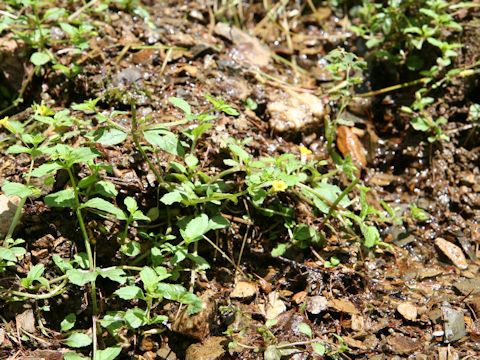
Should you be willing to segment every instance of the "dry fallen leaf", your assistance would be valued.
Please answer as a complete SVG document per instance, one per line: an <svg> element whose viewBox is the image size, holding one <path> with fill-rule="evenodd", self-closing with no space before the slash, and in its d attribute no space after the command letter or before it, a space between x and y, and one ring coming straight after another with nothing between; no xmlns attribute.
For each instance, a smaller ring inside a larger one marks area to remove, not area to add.
<svg viewBox="0 0 480 360"><path fill-rule="evenodd" d="M353 303L347 300L343 299L333 299L328 301L328 305L338 311L350 314L359 314L359 312Z"/></svg>
<svg viewBox="0 0 480 360"><path fill-rule="evenodd" d="M337 129L337 145L340 151L344 157L350 155L353 162L359 166L364 167L366 166L367 162L363 146L357 136L350 127L341 125Z"/></svg>

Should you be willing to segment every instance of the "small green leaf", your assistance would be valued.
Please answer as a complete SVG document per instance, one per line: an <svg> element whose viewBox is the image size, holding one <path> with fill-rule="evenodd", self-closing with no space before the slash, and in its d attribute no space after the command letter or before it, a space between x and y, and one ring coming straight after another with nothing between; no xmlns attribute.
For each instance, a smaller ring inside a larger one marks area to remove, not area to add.
<svg viewBox="0 0 480 360"><path fill-rule="evenodd" d="M116 290L114 293L122 299L126 300L139 299L144 299L144 295L142 291L139 287L135 286L126 286Z"/></svg>
<svg viewBox="0 0 480 360"><path fill-rule="evenodd" d="M16 195L22 198L30 196L36 193L34 190L26 185L19 183L11 182L7 180L4 180L4 183L2 187L2 191L3 191L5 195L10 196Z"/></svg>
<svg viewBox="0 0 480 360"><path fill-rule="evenodd" d="M40 177L44 176L48 174L52 174L56 171L62 168L62 165L59 164L55 162L50 162L52 163L47 163L43 164L36 168L31 172L31 176L36 177Z"/></svg>
<svg viewBox="0 0 480 360"><path fill-rule="evenodd" d="M52 258L54 262L61 271L65 273L68 270L73 269L72 265L64 259L59 256L60 255L55 254Z"/></svg>
<svg viewBox="0 0 480 360"><path fill-rule="evenodd" d="M162 323L168 320L168 316L162 315L156 315L158 316L154 316L149 322L149 324Z"/></svg>
<svg viewBox="0 0 480 360"><path fill-rule="evenodd" d="M363 225L365 224L360 224L360 228L364 237L365 241L364 245L368 248L370 248L374 246L380 239L380 235L377 228L376 227L371 225L369 226Z"/></svg>
<svg viewBox="0 0 480 360"><path fill-rule="evenodd" d="M159 200L166 205L170 205L176 202L181 202L183 198L180 192L178 191L174 191L161 196L163 197Z"/></svg>
<svg viewBox="0 0 480 360"><path fill-rule="evenodd" d="M64 358L64 360L86 360L88 359L84 357L72 352L68 352L70 353L65 353L63 354Z"/></svg>
<svg viewBox="0 0 480 360"><path fill-rule="evenodd" d="M181 230L181 236L185 239L187 244L191 243L191 242L199 240L203 235L209 231L209 220L207 214L202 214L194 218L189 221L184 230Z"/></svg>
<svg viewBox="0 0 480 360"><path fill-rule="evenodd" d="M75 324L76 320L76 315L73 313L69 313L61 323L61 332L64 332L69 330L73 328Z"/></svg>
<svg viewBox="0 0 480 360"><path fill-rule="evenodd" d="M269 345L266 349L264 353L264 360L280 360L282 355L275 345Z"/></svg>
<svg viewBox="0 0 480 360"><path fill-rule="evenodd" d="M139 242L137 241L133 241L133 240L123 245L121 250L126 256L133 257L138 255L141 251L141 246Z"/></svg>
<svg viewBox="0 0 480 360"><path fill-rule="evenodd" d="M216 216L209 220L209 228L210 230L214 230L226 228L230 226L230 224L229 220L220 215L216 215Z"/></svg>
<svg viewBox="0 0 480 360"><path fill-rule="evenodd" d="M13 262L17 261L17 259L12 250L4 247L0 247L0 259L6 260L9 261L13 261Z"/></svg>
<svg viewBox="0 0 480 360"><path fill-rule="evenodd" d="M31 149L27 148L27 147L15 144L9 147L6 152L9 154L30 153L31 151Z"/></svg>
<svg viewBox="0 0 480 360"><path fill-rule="evenodd" d="M201 133L202 134L213 126L214 125L209 123L206 123L202 124L193 129L192 128L191 134L196 138L200 137Z"/></svg>
<svg viewBox="0 0 480 360"><path fill-rule="evenodd" d="M180 98L175 97L171 97L168 99L170 103L179 108L186 114L191 114L191 109L189 104L184 100Z"/></svg>
<svg viewBox="0 0 480 360"><path fill-rule="evenodd" d="M273 249L272 249L271 253L272 257L282 256L285 252L290 244L288 243L280 243Z"/></svg>
<svg viewBox="0 0 480 360"><path fill-rule="evenodd" d="M125 322L133 329L146 325L148 322L148 320L145 314L145 311L141 309L137 308L132 308L127 311L124 317Z"/></svg>
<svg viewBox="0 0 480 360"><path fill-rule="evenodd" d="M186 168L181 164L177 162L173 161L172 160L169 164L176 172L181 173L186 173Z"/></svg>
<svg viewBox="0 0 480 360"><path fill-rule="evenodd" d="M121 269L115 268L112 268L108 269L98 269L98 274L104 278L107 278L118 283L123 284L126 282L126 276L125 278L126 273Z"/></svg>
<svg viewBox="0 0 480 360"><path fill-rule="evenodd" d="M326 350L325 346L321 343L319 342L315 342L317 343L312 343L311 345L316 354L321 355L321 356L325 354Z"/></svg>
<svg viewBox="0 0 480 360"><path fill-rule="evenodd" d="M69 281L78 286L82 286L89 282L94 282L98 274L95 270L95 272L88 272L75 269L71 269L66 271L66 276L67 274Z"/></svg>
<svg viewBox="0 0 480 360"><path fill-rule="evenodd" d="M154 293L156 286L159 282L158 277L156 273L152 268L148 267L144 267L140 272L140 277L144 285L144 287L147 291L149 293Z"/></svg>
<svg viewBox="0 0 480 360"><path fill-rule="evenodd" d="M112 360L116 358L121 352L122 349L121 346L112 346L114 347L109 347L104 350L97 350L95 357L93 360Z"/></svg>
<svg viewBox="0 0 480 360"><path fill-rule="evenodd" d="M194 169L198 164L198 158L193 155L189 154L185 159L185 162L190 169Z"/></svg>
<svg viewBox="0 0 480 360"><path fill-rule="evenodd" d="M41 52L36 52L31 55L30 60L35 66L41 66L47 63L51 60L50 56L48 54Z"/></svg>
<svg viewBox="0 0 480 360"><path fill-rule="evenodd" d="M43 274L45 267L43 264L38 264L33 267L30 270L27 276L29 279L36 280L40 278Z"/></svg>
<svg viewBox="0 0 480 360"><path fill-rule="evenodd" d="M72 208L75 207L75 199L74 190L72 189L65 189L52 194L47 195L44 199L46 205L50 206L51 207L68 207Z"/></svg>
<svg viewBox="0 0 480 360"><path fill-rule="evenodd" d="M128 134L120 129L114 128L102 128L95 131L94 136L95 136L94 140L98 143L105 145L115 145L123 142L126 138Z"/></svg>
<svg viewBox="0 0 480 360"><path fill-rule="evenodd" d="M69 335L65 342L67 346L73 347L75 348L84 347L90 345L92 341L90 337L84 333L74 332Z"/></svg>
<svg viewBox="0 0 480 360"><path fill-rule="evenodd" d="M311 327L307 324L302 322L303 323L298 324L298 330L302 333L306 335L311 338L312 338L312 331Z"/></svg>
<svg viewBox="0 0 480 360"><path fill-rule="evenodd" d="M206 270L210 268L210 266L206 260L202 257L198 255L192 254L188 253L190 254L187 254L187 257L195 263L197 264L197 269L201 271L202 270Z"/></svg>
<svg viewBox="0 0 480 360"><path fill-rule="evenodd" d="M94 198L90 199L80 207L83 207L81 208L88 207L103 211L114 215L117 219L121 220L125 220L128 218L127 217L123 211L115 206L115 205L103 199L99 198Z"/></svg>
<svg viewBox="0 0 480 360"><path fill-rule="evenodd" d="M113 197L115 196L119 193L116 189L114 184L108 181L98 181L95 185L95 191L99 194L106 197Z"/></svg>
<svg viewBox="0 0 480 360"><path fill-rule="evenodd" d="M147 142L154 146L157 146L161 149L169 153L182 157L185 155L185 151L178 138L175 134L162 130L154 129L142 131Z"/></svg>

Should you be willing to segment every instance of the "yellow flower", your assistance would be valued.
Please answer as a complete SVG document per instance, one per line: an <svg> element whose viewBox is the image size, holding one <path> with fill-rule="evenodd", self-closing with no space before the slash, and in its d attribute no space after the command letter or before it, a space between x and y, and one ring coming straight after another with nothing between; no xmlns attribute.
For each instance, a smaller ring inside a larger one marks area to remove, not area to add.
<svg viewBox="0 0 480 360"><path fill-rule="evenodd" d="M272 190L275 192L280 192L285 190L289 187L288 186L284 181L278 180L273 180L272 183Z"/></svg>
<svg viewBox="0 0 480 360"><path fill-rule="evenodd" d="M7 127L8 123L8 121L9 117L7 116L5 117L4 118L0 120L0 126L2 126Z"/></svg>
<svg viewBox="0 0 480 360"><path fill-rule="evenodd" d="M299 149L301 155L308 154L312 154L312 151L304 146L300 146Z"/></svg>

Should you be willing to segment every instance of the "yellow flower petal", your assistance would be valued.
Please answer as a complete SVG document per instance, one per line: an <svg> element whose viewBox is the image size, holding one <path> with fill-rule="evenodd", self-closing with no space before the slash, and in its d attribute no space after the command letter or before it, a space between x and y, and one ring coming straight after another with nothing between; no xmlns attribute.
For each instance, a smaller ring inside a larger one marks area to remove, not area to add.
<svg viewBox="0 0 480 360"><path fill-rule="evenodd" d="M299 150L302 155L305 154L311 154L312 152L312 151L304 146L300 146L299 149Z"/></svg>
<svg viewBox="0 0 480 360"><path fill-rule="evenodd" d="M9 117L7 116L5 117L4 118L0 120L0 126L8 127L7 126Z"/></svg>
<svg viewBox="0 0 480 360"><path fill-rule="evenodd" d="M288 185L284 182L280 180L273 180L272 183L272 188L274 192L280 192L286 190L288 187Z"/></svg>

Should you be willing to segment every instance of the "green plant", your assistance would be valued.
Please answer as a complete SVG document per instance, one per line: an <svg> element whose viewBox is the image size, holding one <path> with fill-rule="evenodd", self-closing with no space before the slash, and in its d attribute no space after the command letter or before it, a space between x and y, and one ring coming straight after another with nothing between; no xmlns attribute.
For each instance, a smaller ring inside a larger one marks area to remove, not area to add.
<svg viewBox="0 0 480 360"><path fill-rule="evenodd" d="M374 50L376 55L380 57L385 57L395 65L406 65L408 69L415 71L422 70L425 66L421 52L426 50L428 44L439 50L440 54L436 59L436 64L430 70L443 68L451 63L451 58L458 54L453 50L457 48L462 44L448 42L442 35L443 30L456 31L462 31L462 26L453 20L449 12L452 4L443 0L423 0L419 2L415 1L389 0L386 5L377 2L363 1L361 5L353 7L350 12L352 16L361 19L360 24L351 28L367 40L366 46Z"/></svg>

